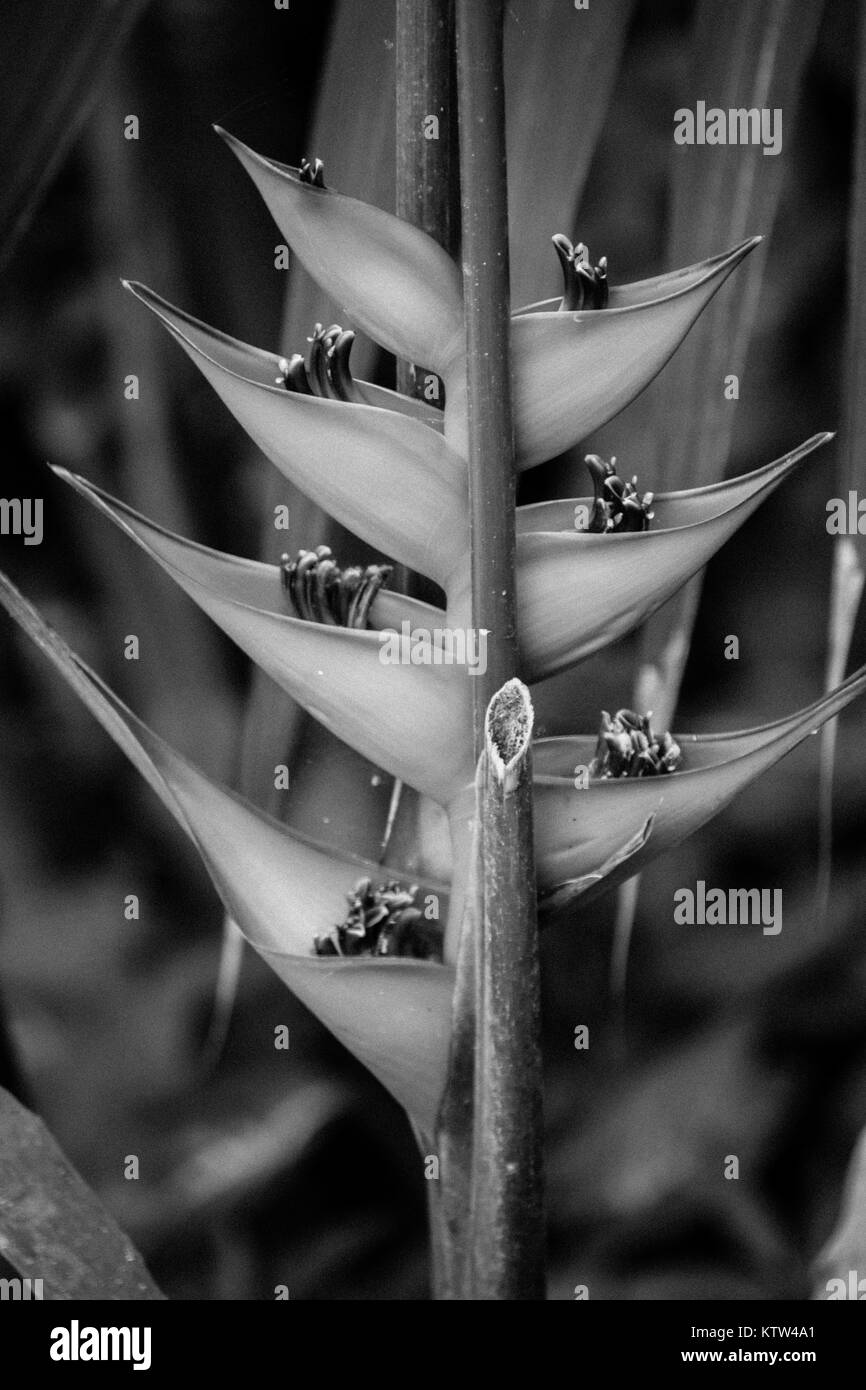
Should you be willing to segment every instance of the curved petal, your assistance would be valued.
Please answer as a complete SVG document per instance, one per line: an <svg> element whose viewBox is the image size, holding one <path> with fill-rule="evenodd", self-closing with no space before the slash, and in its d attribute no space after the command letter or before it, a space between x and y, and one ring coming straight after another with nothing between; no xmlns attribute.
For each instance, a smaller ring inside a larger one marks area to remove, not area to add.
<svg viewBox="0 0 866 1390"><path fill-rule="evenodd" d="M226 909L255 948L310 1010L382 1081L422 1128L431 1133L446 1073L454 973L446 966L403 960L335 961L311 956L313 936L327 931L345 916L346 896L359 876L381 876L381 867L328 849L283 827L201 772L145 726L58 637L0 573L0 602L47 656L131 761L195 844Z"/></svg>
<svg viewBox="0 0 866 1390"><path fill-rule="evenodd" d="M562 738L537 741L533 749L535 780L534 806L537 862L540 888L544 889L586 874L616 851L622 840L623 827L653 817L652 834L645 847L606 880L606 887L633 875L653 858L678 844L719 812L737 794L866 690L866 670L864 666L835 690L791 716L757 728L718 735L674 735L683 751L684 769L660 778L591 780L587 788L575 789L575 769L589 766L595 749L595 738Z"/></svg>
<svg viewBox="0 0 866 1390"><path fill-rule="evenodd" d="M446 252L428 235L392 214L329 189L302 182L296 169L259 155L220 128L216 127L254 182L281 231L304 266L333 299L346 307L353 323L398 356L442 374L463 341L462 296L458 269Z"/></svg>
<svg viewBox="0 0 866 1390"><path fill-rule="evenodd" d="M534 521L561 524L569 514L574 521L574 503L552 503L518 510L533 515L519 518L517 545L519 626L524 678L535 682L574 663L632 630L696 573L798 465L832 435L819 434L771 465L735 481L688 493L670 494L658 501L658 519L673 523L669 528L636 533L600 535L570 530L540 531L526 529Z"/></svg>
<svg viewBox="0 0 866 1390"><path fill-rule="evenodd" d="M797 462L803 450L807 452L836 437L830 431L811 438L797 450L750 473L697 488L653 494L652 508L654 519L651 530L658 531L698 524L747 501L780 478L792 461ZM516 513L516 534L563 532L572 533L579 528L575 526L576 507L591 508L593 498L584 496L547 501L518 507ZM647 480L639 477L639 491Z"/></svg>
<svg viewBox="0 0 866 1390"><path fill-rule="evenodd" d="M540 894L539 911L545 915L542 925L547 925L550 919L571 907L579 897L590 900L610 887L607 881L614 874L619 875L615 881L622 881L624 867L645 849L651 834L654 819L651 815L629 839L622 843L597 869L544 890ZM635 871L629 868L629 874Z"/></svg>
<svg viewBox="0 0 866 1390"><path fill-rule="evenodd" d="M445 664L410 664L410 641L401 639L395 661L386 660L383 634L302 621L288 614L281 598L278 570L196 545L159 527L82 478L55 467L54 471L107 515L161 565L184 590L269 676L329 729L377 765L439 801L446 802L472 765L472 683L464 668ZM377 611L387 620L408 612L410 622L431 631L439 610L394 595L379 601Z"/></svg>
<svg viewBox="0 0 866 1390"><path fill-rule="evenodd" d="M652 298L618 308L578 312L544 312L521 315L512 319L513 400L518 467L527 469L562 452L613 417L636 397L660 371L729 274L758 242L755 237L705 265L701 276L680 273L682 284L660 298ZM459 387L449 394L448 405L460 410Z"/></svg>
<svg viewBox="0 0 866 1390"><path fill-rule="evenodd" d="M693 288L705 278L707 274L727 261L731 253L726 252L691 265L634 282L609 286L608 309L627 308L661 299ZM536 313L553 312L560 310L562 298L558 296L521 307L513 311L513 317ZM751 246L755 246L762 241L762 237L751 238Z"/></svg>
<svg viewBox="0 0 866 1390"><path fill-rule="evenodd" d="M333 401L291 392L275 385L279 357L220 333L171 305L141 284L127 282L127 287L161 319L263 453L281 472L338 520L377 548L441 583L468 547L466 465L421 418L378 406ZM371 400L395 394L364 387Z"/></svg>

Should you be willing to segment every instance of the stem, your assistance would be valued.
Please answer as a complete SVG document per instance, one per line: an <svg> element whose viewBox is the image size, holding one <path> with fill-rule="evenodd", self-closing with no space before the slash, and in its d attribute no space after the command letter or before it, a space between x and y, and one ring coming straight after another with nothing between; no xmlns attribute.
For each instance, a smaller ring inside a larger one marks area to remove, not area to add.
<svg viewBox="0 0 866 1390"><path fill-rule="evenodd" d="M459 185L457 165L457 125L454 99L453 0L396 0L396 214L424 231L452 255L456 254L459 235ZM455 1284L453 1244L446 1227L453 1197L444 1178L442 1184L426 1183L431 1250L432 1281L437 1298L445 1298ZM397 391L412 396L424 395L413 363L397 359ZM398 778L394 783L388 817L381 848L381 859L385 858L393 824L405 798L403 784ZM417 591L417 582L406 566L395 565L394 588L409 595ZM452 1148L441 1163L448 1170L462 1167ZM428 138L430 116L438 120L437 138Z"/></svg>
<svg viewBox="0 0 866 1390"><path fill-rule="evenodd" d="M517 663L515 584L515 469L511 406L510 309L501 0L457 0L457 59L468 406L468 450L472 569L472 625L488 632L488 669L473 680L478 771L476 781L476 831L459 956L451 1069L439 1123L449 1280L442 1296L488 1300L544 1298L540 1001L532 820L531 705L526 688L513 678Z"/></svg>
<svg viewBox="0 0 866 1390"><path fill-rule="evenodd" d="M471 1198L472 1284L473 1297L480 1300L539 1300L545 1297L544 1266L542 1076L540 1042L540 987L532 833L532 706L525 686L513 679L489 703L478 783L483 871L483 931L476 931L476 971L479 1023L476 1041L474 1143Z"/></svg>
<svg viewBox="0 0 866 1390"><path fill-rule="evenodd" d="M426 232L451 254L456 254L459 231L459 186L457 177L456 122L453 115L453 0L396 0L396 214ZM410 395L421 394L412 363L397 361L397 390ZM439 123L433 139L431 116Z"/></svg>
<svg viewBox="0 0 866 1390"><path fill-rule="evenodd" d="M510 309L504 88L502 62L503 0L457 0L457 53L465 315L466 329L473 626L488 631L488 671L474 680L476 754L483 748L485 714L491 697L514 675L517 665L515 583L515 514L516 496L509 345Z"/></svg>

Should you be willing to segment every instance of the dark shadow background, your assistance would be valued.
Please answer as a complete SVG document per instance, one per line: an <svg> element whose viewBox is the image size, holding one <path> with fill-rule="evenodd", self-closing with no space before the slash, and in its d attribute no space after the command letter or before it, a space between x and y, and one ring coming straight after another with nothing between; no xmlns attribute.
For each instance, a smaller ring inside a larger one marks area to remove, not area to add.
<svg viewBox="0 0 866 1390"><path fill-rule="evenodd" d="M257 960L247 960L227 1049L217 1069L203 1073L199 1059L215 979L222 911L196 858L121 756L35 653L4 624L0 636L0 985L19 1075L0 1044L0 1063L144 1252L157 1281L172 1298L269 1299L281 1283L298 1299L423 1298L427 1292L423 1172L402 1114ZM187 360L147 329L117 280L139 277L208 322L262 346L278 342L285 285L273 265L274 227L209 126L218 121L267 154L296 163L303 153L332 6L296 6L291 16L226 0L152 0L0 281L1 494L45 497L46 539L39 549L0 537L1 566L137 713L216 776L236 778L248 665L157 571L47 473L45 459L81 471L164 523L212 546L252 555L258 548L264 472L251 446ZM544 940L551 1298L570 1298L577 1283L608 1299L808 1297L808 1266L833 1225L846 1161L866 1115L866 866L863 859L866 711L855 706L841 721L836 800L836 868L830 923L820 931L810 912L816 862L817 743L807 743L644 879L624 1018L612 1005L609 983L613 904L607 899ZM839 420L852 125L855 0L830 0L806 79L729 471L746 472ZM680 730L734 729L774 718L813 699L823 680L831 548L823 523L835 465L831 454L773 497L710 565L677 721ZM641 0L591 173L581 219L625 280L662 268L673 84L686 55L692 4ZM537 697L545 732L595 728L599 708L627 704L634 645L627 641ZM784 932L672 926L672 893L699 878L716 885L783 888ZM598 445L638 462L649 405L608 427ZM146 387L136 421L123 399L123 378L136 370ZM124 662L123 635L135 631L153 660ZM134 160L121 135L126 113L142 122ZM291 1026L290 1052L273 1051L276 1021ZM722 659L725 634L740 635L740 662ZM140 895L141 921L124 921L123 898ZM590 1051L573 1050L575 1025L590 1026ZM720 1177L728 1154L740 1157L739 1183ZM122 1178L128 1154L140 1156L140 1180ZM866 658L861 619L851 666ZM558 473L530 484L555 496ZM557 292L554 262L538 296Z"/></svg>

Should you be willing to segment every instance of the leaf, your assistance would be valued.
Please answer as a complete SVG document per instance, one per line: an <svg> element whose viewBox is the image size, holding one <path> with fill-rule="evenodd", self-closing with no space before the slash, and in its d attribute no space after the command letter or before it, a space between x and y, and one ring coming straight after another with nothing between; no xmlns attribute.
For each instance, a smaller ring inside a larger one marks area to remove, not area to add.
<svg viewBox="0 0 866 1390"><path fill-rule="evenodd" d="M635 301L620 307L574 313L538 312L518 314L512 318L513 406L518 466L526 470L564 451L615 416L644 389L668 361L720 286L760 239L751 238L725 254L656 281L657 296L645 298L638 289ZM464 387L447 379L446 436L458 452L461 443L447 416L465 413Z"/></svg>
<svg viewBox="0 0 866 1390"><path fill-rule="evenodd" d="M444 804L472 766L471 680L463 667L443 664L411 664L411 639L399 636L399 661L385 661L382 634L303 621L290 615L281 594L278 568L211 550L165 531L82 478L55 467L56 472L135 540L258 666L329 729L376 764ZM406 621L433 633L442 625L442 612L419 601L381 592L374 606L375 620L388 627Z"/></svg>
<svg viewBox="0 0 866 1390"><path fill-rule="evenodd" d="M20 238L24 235L43 196L58 173L85 120L98 99L104 77L112 61L126 43L149 0L129 0L121 7L113 0L67 0L61 5L22 0L4 7L3 42L3 101L4 155L0 169L0 269L7 264Z"/></svg>
<svg viewBox="0 0 866 1390"><path fill-rule="evenodd" d="M607 115L634 8L633 0L618 0L615 6L594 7L564 19L560 0L514 0L507 8L505 26L505 87L507 106L508 182L512 292L518 302L534 292L556 268L550 238L557 231L572 233L596 146Z"/></svg>
<svg viewBox="0 0 866 1390"><path fill-rule="evenodd" d="M164 1297L154 1284L138 1251L67 1159L42 1122L5 1090L0 1088L0 1131L4 1137L0 1150L0 1254L23 1278L42 1282L41 1298L48 1300L158 1301Z"/></svg>
<svg viewBox="0 0 866 1390"><path fill-rule="evenodd" d="M394 412L390 393L365 385L362 390L369 401L389 404L355 404L299 395L274 384L279 371L279 357L222 334L172 306L144 286L130 283L127 288L158 315L264 454L289 479L355 533L386 554L441 582L468 548L466 464L448 448L441 436L423 423L418 413Z"/></svg>
<svg viewBox="0 0 866 1390"><path fill-rule="evenodd" d="M463 342L462 298L458 270L448 255L427 234L387 212L329 189L300 181L298 170L255 153L236 138L216 127L255 183L284 237L308 271L331 297L347 308L352 321L394 354L443 374Z"/></svg>
<svg viewBox="0 0 866 1390"><path fill-rule="evenodd" d="M4 575L0 574L0 602L47 656L130 760L194 843L226 909L254 947L306 1005L384 1083L422 1126L432 1126L445 1074L454 975L448 967L402 959L365 960L317 958L311 954L313 938L345 918L347 894L359 877L382 877L378 865L324 847L281 826L208 777L146 727L54 633Z"/></svg>
<svg viewBox="0 0 866 1390"><path fill-rule="evenodd" d="M607 889L606 879L644 849L651 835L654 817L650 816L633 836L623 843L598 869L579 877L567 880L546 891L539 902L539 912L545 915L541 924L546 925L551 918L569 909L578 898L594 895L597 889Z"/></svg>
<svg viewBox="0 0 866 1390"><path fill-rule="evenodd" d="M859 18L857 78L857 118L853 173L853 191L848 230L848 295L846 337L846 373L839 471L839 497L866 491L866 253L863 246L866 235L866 20L861 12ZM835 537L830 600L826 688L841 679L847 666L866 575L866 542L859 534ZM837 732L835 724L827 724L822 735L818 795L819 817L819 857L814 910L820 923L827 919L832 873L833 825L833 793Z"/></svg>
<svg viewBox="0 0 866 1390"><path fill-rule="evenodd" d="M574 531L575 507L590 499L563 501L518 509L517 574L521 659L526 679L536 681L565 668L631 631L698 571L802 461L832 435L817 435L777 461L744 477L698 490L663 495L653 501L655 520L648 532L600 535Z"/></svg>
<svg viewBox="0 0 866 1390"><path fill-rule="evenodd" d="M835 1228L815 1260L814 1269L815 1286L812 1298L817 1300L862 1299L860 1280L865 1277L866 1265L866 1129L860 1135L848 1168L840 1211Z"/></svg>

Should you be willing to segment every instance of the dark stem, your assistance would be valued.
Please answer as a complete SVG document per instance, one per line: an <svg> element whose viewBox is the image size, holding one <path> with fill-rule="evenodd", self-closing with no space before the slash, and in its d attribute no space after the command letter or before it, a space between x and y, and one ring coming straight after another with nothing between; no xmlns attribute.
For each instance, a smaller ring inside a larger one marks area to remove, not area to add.
<svg viewBox="0 0 866 1390"><path fill-rule="evenodd" d="M457 57L465 315L466 327L473 626L489 632L487 672L474 680L476 754L483 748L484 719L490 699L515 673L517 666L515 584L515 510L516 496L509 345L510 310L504 84L502 58L503 0L457 0Z"/></svg>
<svg viewBox="0 0 866 1390"><path fill-rule="evenodd" d="M396 79L396 214L431 235L450 255L455 255L459 244L460 212L454 65L454 0L396 0L395 53ZM446 1230L448 1204L443 1184L427 1183L432 1274L435 1296L443 1299L453 1283L450 1243ZM415 364L398 358L396 388L404 394L423 397L424 380L416 375ZM417 592L417 579L404 565L397 565L392 579L396 591L411 594ZM399 780L394 785L382 852L384 858L392 822L406 796ZM439 405L444 404L441 383Z"/></svg>
<svg viewBox="0 0 866 1390"><path fill-rule="evenodd" d="M429 233L449 254L456 255L459 233L459 186L457 164L457 126L454 100L453 49L453 0L396 0L396 215ZM416 381L414 364L397 361L397 390L409 395L422 394L423 384Z"/></svg>
<svg viewBox="0 0 866 1390"><path fill-rule="evenodd" d="M457 71L462 203L462 249L466 335L469 487L472 561L472 625L487 632L487 671L473 680L478 771L476 781L476 843L458 966L455 1034L450 1077L440 1116L442 1152L461 1155L460 1171L446 1172L455 1282L447 1296L480 1300L540 1299L544 1297L540 1019L536 892L533 849L531 745L532 709L526 689L514 677L517 665L515 582L515 466L511 403L510 303L501 0L456 0ZM466 1126L467 1097L456 1090L473 1078L471 1125ZM469 1237L455 1229L462 1204Z"/></svg>

